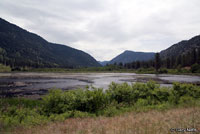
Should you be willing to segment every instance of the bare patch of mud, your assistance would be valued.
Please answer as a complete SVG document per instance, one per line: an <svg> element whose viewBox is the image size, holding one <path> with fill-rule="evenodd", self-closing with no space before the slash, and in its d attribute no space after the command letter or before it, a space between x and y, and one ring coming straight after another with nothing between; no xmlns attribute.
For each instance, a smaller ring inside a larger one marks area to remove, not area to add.
<svg viewBox="0 0 200 134"><path fill-rule="evenodd" d="M190 83L198 85L200 85L200 77L196 76L180 75L181 76L175 75L163 75L145 74L123 73L0 73L0 97L21 97L32 98L37 99L46 94L47 94L49 90L54 89L70 90L80 88L85 88L88 84L89 86L91 85L98 88L102 88L107 89L109 84L112 82L121 83L126 82L131 83L140 82L145 83L151 80L155 81L157 83L162 85L160 86L171 86L173 82Z"/></svg>

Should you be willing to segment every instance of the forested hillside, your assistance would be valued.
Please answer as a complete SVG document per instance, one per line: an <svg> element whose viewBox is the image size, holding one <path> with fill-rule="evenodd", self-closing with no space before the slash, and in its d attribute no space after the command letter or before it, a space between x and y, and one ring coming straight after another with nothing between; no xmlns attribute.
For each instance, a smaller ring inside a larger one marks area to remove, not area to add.
<svg viewBox="0 0 200 134"><path fill-rule="evenodd" d="M0 63L2 63L5 65L9 65L13 68L14 67L36 67L34 68L41 67L65 67L70 68L85 67L89 67L100 66L100 64L92 57L88 54L82 51L69 47L65 45L61 45L53 43L51 43L47 41L41 37L33 33L31 33L19 27L4 20L0 18Z"/></svg>
<svg viewBox="0 0 200 134"><path fill-rule="evenodd" d="M186 66L190 66L196 63L199 63L200 65L200 35L194 37L189 40L182 41L178 43L173 45L167 49L160 52L160 55L167 67L172 68L170 67L180 66L184 67Z"/></svg>
<svg viewBox="0 0 200 134"><path fill-rule="evenodd" d="M191 72L193 73L196 72L200 72L200 36L196 36L189 40L182 41L178 43L173 45L167 49L162 51L159 53L158 54L159 62L159 66L162 68L173 69L171 68L178 69L188 67L188 69L191 68ZM145 60L144 61L145 57L144 55L143 60L140 60L143 58L137 58L138 55L136 56L131 57L130 55L128 56L123 56L128 52L124 52L124 53L120 55L115 59L120 59L121 63L115 62L117 64L114 64L122 68L132 69L147 68L155 68L156 66L155 61L155 57L150 55L146 55L147 58L146 59L150 59L149 60ZM133 62L132 62L125 63L121 61L127 61L127 59L133 60ZM135 62L136 57L137 59Z"/></svg>

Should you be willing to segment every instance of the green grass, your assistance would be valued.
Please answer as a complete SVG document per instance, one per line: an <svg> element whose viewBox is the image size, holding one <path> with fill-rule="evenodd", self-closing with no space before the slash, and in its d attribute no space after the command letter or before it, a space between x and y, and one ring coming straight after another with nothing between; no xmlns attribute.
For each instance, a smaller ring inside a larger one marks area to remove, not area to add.
<svg viewBox="0 0 200 134"><path fill-rule="evenodd" d="M114 72L112 73L117 72L128 72L132 73L137 71L136 70L126 69L121 69L106 67L90 67L88 68L80 68L74 69L58 68L38 68L26 70L26 71L31 72L58 72L73 73L85 73L92 72L99 73L97 72L101 73L106 72L104 73L109 72L107 73Z"/></svg>
<svg viewBox="0 0 200 134"><path fill-rule="evenodd" d="M146 74L175 74L179 75L183 74L188 75L200 75L199 71L197 69L199 68L199 66L197 67L195 66L188 70L189 69L180 68L174 69L170 69L162 68L158 71L160 72L156 72L154 68L146 68L132 69L128 69L121 67L112 65L101 67L97 67L79 68L70 69L68 68L26 68L12 69L8 66L7 66L0 64L0 72L9 72L13 71L16 72L49 72L66 73L129 73ZM197 71L193 71L196 69Z"/></svg>
<svg viewBox="0 0 200 134"><path fill-rule="evenodd" d="M62 121L68 118L72 118L81 117L79 118L87 117L108 116L108 117L122 114L126 112L134 111L138 112L142 112L154 109L159 110L165 110L170 109L176 107L183 107L200 106L200 87L190 84L186 84L174 83L172 88L161 87L153 82L151 81L145 84L139 83L129 85L126 83L121 84L111 83L108 90L98 89L94 88L93 90L83 89L72 90L68 91L56 90L52 90L45 96L40 100L34 100L19 98L7 98L1 99L0 104L0 129L4 130L8 130L20 126L32 126L46 123L54 121Z"/></svg>
<svg viewBox="0 0 200 134"><path fill-rule="evenodd" d="M191 70L183 69L185 68L179 69L171 69L161 68L159 72L156 72L154 68L149 68L131 69L127 69L116 67L110 66L106 66L108 67L98 67L80 68L73 69L59 68L42 68L28 69L24 71L31 72L50 72L67 73L129 73L146 74L167 74L186 75L200 75L198 72L191 72Z"/></svg>
<svg viewBox="0 0 200 134"><path fill-rule="evenodd" d="M10 72L11 70L10 66L7 66L0 64L0 72Z"/></svg>

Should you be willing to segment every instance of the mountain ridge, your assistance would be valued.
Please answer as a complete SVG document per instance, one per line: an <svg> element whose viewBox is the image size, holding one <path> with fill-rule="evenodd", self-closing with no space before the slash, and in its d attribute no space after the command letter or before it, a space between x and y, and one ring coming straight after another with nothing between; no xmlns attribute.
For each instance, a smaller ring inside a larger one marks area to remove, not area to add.
<svg viewBox="0 0 200 134"><path fill-rule="evenodd" d="M126 50L109 61L96 61L92 56L81 50L76 49L66 45L54 43L49 42L39 35L33 33L26 30L1 18L0 19L0 63L3 63L7 65L13 66L44 67L65 67L69 68L80 67L95 67L103 65L104 67L106 64L123 63L123 64L138 61L146 61L154 59L155 52L141 52ZM197 35L188 40L183 40L175 44L164 50L160 51L160 55L162 59L165 59L173 57L176 58L181 55L185 55L195 49L200 49L200 35Z"/></svg>
<svg viewBox="0 0 200 134"><path fill-rule="evenodd" d="M0 62L2 62L12 66L25 66L46 67L86 67L101 66L92 56L88 54L81 50L76 49L62 44L53 43L49 42L40 36L34 33L32 33L24 29L1 18L0 19Z"/></svg>
<svg viewBox="0 0 200 134"><path fill-rule="evenodd" d="M129 50L125 50L124 52L120 54L115 57L109 62L108 63L108 64L112 64L117 63L117 64L122 63L123 63L123 64L132 62L137 61L145 61L150 60L154 58L155 53L151 52L138 52Z"/></svg>
<svg viewBox="0 0 200 134"><path fill-rule="evenodd" d="M168 48L164 50L163 49L160 53L161 58L165 58L164 59L172 57L177 57L177 56L185 54L192 51L193 49L197 49L200 48L200 35L196 35L198 36L195 36L188 40L183 40L175 44L174 44Z"/></svg>

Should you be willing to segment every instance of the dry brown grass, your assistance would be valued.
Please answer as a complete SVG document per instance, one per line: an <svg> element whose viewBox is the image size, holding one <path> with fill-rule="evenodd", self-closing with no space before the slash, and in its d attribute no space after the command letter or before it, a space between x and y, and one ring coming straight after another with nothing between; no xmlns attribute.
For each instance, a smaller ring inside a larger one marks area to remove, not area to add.
<svg viewBox="0 0 200 134"><path fill-rule="evenodd" d="M47 125L34 127L35 128L24 129L26 128L17 129L13 134L170 134L170 128L195 128L200 130L200 108L181 108L173 109L165 111L158 111L154 110L146 112L142 112L138 113L134 112L124 114L120 116L112 117L83 118L69 119L63 122L51 123Z"/></svg>

